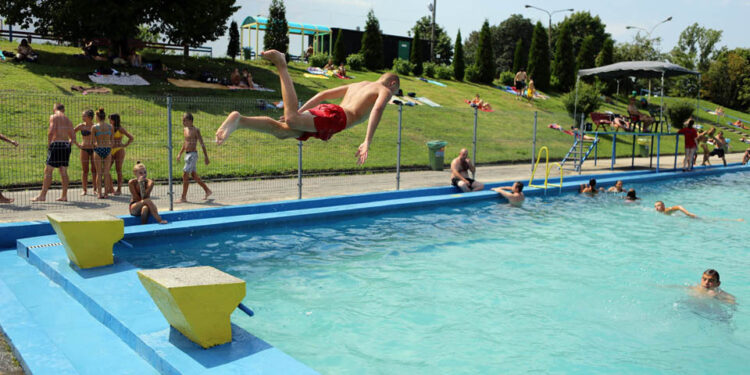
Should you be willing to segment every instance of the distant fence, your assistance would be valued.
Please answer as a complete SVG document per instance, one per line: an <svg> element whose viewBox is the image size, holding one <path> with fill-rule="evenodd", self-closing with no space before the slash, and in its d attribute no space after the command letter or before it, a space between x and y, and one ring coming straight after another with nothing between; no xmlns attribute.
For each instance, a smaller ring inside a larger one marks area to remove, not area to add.
<svg viewBox="0 0 750 375"><path fill-rule="evenodd" d="M568 153L575 137L548 128L547 124L558 123L569 129L573 122L566 113L524 111L482 112L470 107L444 107L388 105L374 138L365 168L358 166L354 155L366 132L367 122L335 135L328 143L314 139L302 143L292 139L280 140L266 134L244 130L237 130L224 145L218 146L213 142L215 131L230 112L235 110L244 115L278 118L284 114L271 99L252 99L232 97L182 97L160 96L129 97L109 95L42 94L0 91L0 132L20 143L18 147L0 141L0 191L16 200L12 205L2 204L0 210L22 207L33 207L31 200L40 191L47 152L47 129L54 102L65 104L67 115L75 125L82 123L82 111L103 107L107 114L117 113L122 117L122 127L134 137L133 142L117 154L117 160L110 169L116 189L121 176L121 195L110 198L129 202L127 181L133 177L132 168L136 161L142 161L157 184L153 195L168 199L170 208L182 197L184 157L177 159L183 140L182 114L193 112L195 126L200 129L207 149L209 164L199 146L198 174L213 192L212 199L219 204L226 202L293 199L339 191L338 185L357 186L375 174L392 173L391 183L382 183L382 178L356 188L357 193L428 185L416 175L401 172L429 169L427 141L442 140L448 143L444 156L444 167L451 162L461 148L467 148L472 159L479 164L512 163L532 163L537 147L547 146L553 159L560 160ZM74 146L67 172L71 182L68 200L80 205L96 207L98 200L93 196L91 163L84 164L89 158L87 152ZM617 137L617 144L627 143L624 148L601 144L597 156L608 157L611 151L620 156L630 156L635 149L635 137ZM200 202L205 192L191 179L186 199ZM53 189L46 199L51 202L60 195L60 178L56 170L53 174ZM676 150L673 137L661 140L661 150ZM500 180L504 176L484 176L483 179ZM450 181L449 174L444 171L446 184ZM615 137L604 135L603 142ZM77 139L80 143L83 137L77 132ZM83 176L86 169L90 169L84 181ZM88 194L81 195L86 185Z"/></svg>

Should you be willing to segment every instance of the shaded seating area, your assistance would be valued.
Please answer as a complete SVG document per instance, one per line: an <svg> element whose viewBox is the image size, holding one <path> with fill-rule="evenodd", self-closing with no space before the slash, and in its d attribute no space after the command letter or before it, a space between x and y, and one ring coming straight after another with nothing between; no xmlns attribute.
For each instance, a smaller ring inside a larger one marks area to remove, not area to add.
<svg viewBox="0 0 750 375"><path fill-rule="evenodd" d="M313 36L313 54L323 53L323 49L324 37L327 37L329 51L333 51L332 30L327 26L288 21L287 23L289 35L301 35L300 41L301 51L305 51L304 43L308 36ZM266 30L268 22L268 18L259 16L253 17L249 16L244 19L240 27L240 44L242 49L246 48L251 48L251 58L260 58L256 52L260 47L259 33ZM251 44L252 40L252 31L255 30L255 48L253 49ZM290 55L293 60L301 60L302 56L296 56ZM247 40L245 40L245 30L249 30Z"/></svg>

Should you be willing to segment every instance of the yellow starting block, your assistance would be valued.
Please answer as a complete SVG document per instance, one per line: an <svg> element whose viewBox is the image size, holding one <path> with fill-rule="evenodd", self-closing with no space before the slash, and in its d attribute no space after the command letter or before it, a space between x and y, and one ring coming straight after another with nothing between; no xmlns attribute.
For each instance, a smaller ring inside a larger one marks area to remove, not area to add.
<svg viewBox="0 0 750 375"><path fill-rule="evenodd" d="M65 249L69 259L82 269L109 265L113 264L113 245L124 236L124 221L112 215L87 212L85 213L55 213L47 214L48 219L61 241Z"/></svg>
<svg viewBox="0 0 750 375"><path fill-rule="evenodd" d="M230 316L245 296L245 281L223 272L213 267L203 266L198 267L159 269L138 271L139 279L171 326L202 347L207 348L232 341Z"/></svg>

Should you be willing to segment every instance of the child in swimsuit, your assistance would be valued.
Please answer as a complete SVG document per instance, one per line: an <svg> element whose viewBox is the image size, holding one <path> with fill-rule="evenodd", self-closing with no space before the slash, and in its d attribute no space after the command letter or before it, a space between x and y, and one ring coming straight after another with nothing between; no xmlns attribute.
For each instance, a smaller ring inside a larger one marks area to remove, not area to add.
<svg viewBox="0 0 750 375"><path fill-rule="evenodd" d="M121 120L119 114L110 114L109 119L114 131L113 135L112 162L115 166L117 177L117 189L108 191L116 195L120 195L123 178L122 168L125 157L125 148L129 146L133 142L134 138L121 124ZM122 141L123 136L127 137L128 140L123 146Z"/></svg>
<svg viewBox="0 0 750 375"><path fill-rule="evenodd" d="M88 187L88 175L90 170L92 174L92 185L94 184L95 176L96 175L93 155L94 143L94 138L92 133L94 113L94 110L89 109L82 112L82 120L83 122L75 127L74 132L80 132L82 136L82 143L79 143L74 139L76 145L81 149L80 154L80 159L82 167L82 185L83 191L80 195L86 195Z"/></svg>
<svg viewBox="0 0 750 375"><path fill-rule="evenodd" d="M131 194L131 200L129 204L129 211L132 216L141 217L141 224L146 224L150 214L159 224L165 224L168 222L162 219L158 212L157 208L150 197L154 184L153 180L147 178L147 171L145 165L138 161L133 168L133 172L136 178L132 179L127 183Z"/></svg>
<svg viewBox="0 0 750 375"><path fill-rule="evenodd" d="M113 143L113 135L112 126L105 122L106 115L102 107L96 113L98 123L92 127L92 133L94 137L94 157L96 169L95 186L97 197L101 199L108 197L108 193L112 188L112 180L109 171L112 162L111 151L111 147ZM101 190L102 184L102 175L105 180L105 186L103 195Z"/></svg>

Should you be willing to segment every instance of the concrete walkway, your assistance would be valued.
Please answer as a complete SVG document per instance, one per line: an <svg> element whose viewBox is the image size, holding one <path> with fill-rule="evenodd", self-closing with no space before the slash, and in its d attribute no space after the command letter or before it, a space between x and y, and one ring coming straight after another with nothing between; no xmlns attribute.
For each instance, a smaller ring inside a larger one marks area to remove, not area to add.
<svg viewBox="0 0 750 375"><path fill-rule="evenodd" d="M97 199L90 195L82 197L80 187L69 191L70 202L57 202L53 199L59 198L60 190L51 189L45 202L33 203L29 201L39 192L33 191L5 192L6 196L17 200L13 204L0 204L0 222L46 220L46 214L54 212L69 212L94 210L115 215L128 214L127 207L130 199L129 194L103 199ZM208 201L201 200L203 192L197 184L191 184L188 196L190 203L174 204L175 210L222 206L271 201L290 200L298 198L297 178L218 182L208 182L209 187L214 193ZM380 174L303 177L302 197L307 198L395 190L396 186L396 173L380 173ZM491 182L517 180L527 182L531 174L531 164L521 164L477 167L477 180ZM430 171L401 172L400 189L407 189L449 185L450 170ZM582 174L610 173L610 159L600 159L595 167L593 159L585 162ZM155 202L161 211L167 211L169 207L167 186L156 186L152 195ZM614 171L631 171L631 158L618 158ZM660 169L673 169L675 158L667 156L660 159ZM649 158L635 158L634 168L638 169L649 168ZM733 153L726 156L728 163L741 162L743 153ZM174 184L176 198L181 194L181 185ZM714 157L710 161L715 165L721 165L721 160ZM558 174L553 170L551 180L558 178ZM543 176L544 172L542 168L537 173L537 177ZM678 167L681 166L682 156L678 156ZM656 157L651 167L656 168ZM566 175L575 173L566 170Z"/></svg>

